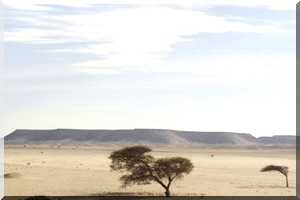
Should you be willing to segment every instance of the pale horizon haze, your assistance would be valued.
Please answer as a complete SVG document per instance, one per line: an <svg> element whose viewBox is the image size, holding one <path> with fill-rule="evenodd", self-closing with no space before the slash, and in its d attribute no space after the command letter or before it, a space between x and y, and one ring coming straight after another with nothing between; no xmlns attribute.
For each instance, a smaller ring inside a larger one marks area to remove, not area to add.
<svg viewBox="0 0 300 200"><path fill-rule="evenodd" d="M196 131L216 131L249 133L255 136L296 135L296 1L291 0L279 2L265 0L241 1L230 0L226 1L193 1L185 3L181 1L165 1L153 3L111 3L95 4L95 1L58 1L29 1L21 1L5 0L3 9L4 33L3 104L3 128L0 133L1 138L17 129L52 129L61 128L84 129L124 129L145 128Z"/></svg>

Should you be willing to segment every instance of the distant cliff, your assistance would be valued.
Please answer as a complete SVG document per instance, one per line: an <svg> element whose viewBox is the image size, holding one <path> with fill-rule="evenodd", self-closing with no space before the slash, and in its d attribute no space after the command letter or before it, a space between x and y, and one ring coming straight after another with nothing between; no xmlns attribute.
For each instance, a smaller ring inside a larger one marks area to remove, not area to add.
<svg viewBox="0 0 300 200"><path fill-rule="evenodd" d="M296 136L285 136L275 135L277 136L269 137L259 137L258 139L261 143L268 144L294 144L295 146L296 142Z"/></svg>
<svg viewBox="0 0 300 200"><path fill-rule="evenodd" d="M140 144L153 144L186 145L210 145L208 146L217 145L233 146L264 145L296 145L296 136L284 136L262 137L256 138L250 134L229 132L201 132L181 131L158 129L144 129L122 130L90 130L68 129L56 129L54 130L17 130L8 135L4 138L6 143L15 143L38 142L53 142L57 141L96 142L108 143L129 144L137 143Z"/></svg>

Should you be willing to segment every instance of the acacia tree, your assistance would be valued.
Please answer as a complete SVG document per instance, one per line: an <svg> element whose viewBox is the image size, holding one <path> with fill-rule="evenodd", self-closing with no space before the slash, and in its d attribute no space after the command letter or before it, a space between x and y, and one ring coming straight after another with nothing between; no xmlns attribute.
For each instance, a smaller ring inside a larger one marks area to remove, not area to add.
<svg viewBox="0 0 300 200"><path fill-rule="evenodd" d="M165 190L165 194L167 197L171 197L170 188L171 184L173 180L183 178L184 174L189 174L194 167L192 163L189 159L181 157L175 157L156 159L148 153L152 151L148 146L133 146L129 147L125 147L119 150L112 152L110 156L111 162L110 168L113 170L117 170L126 173L119 178L122 183L122 187L132 186L130 185L135 184L142 185L149 184L153 181L161 185Z"/></svg>
<svg viewBox="0 0 300 200"><path fill-rule="evenodd" d="M286 187L289 187L288 180L288 167L284 166L268 165L261 169L261 172L273 171L277 171L284 175L286 178Z"/></svg>

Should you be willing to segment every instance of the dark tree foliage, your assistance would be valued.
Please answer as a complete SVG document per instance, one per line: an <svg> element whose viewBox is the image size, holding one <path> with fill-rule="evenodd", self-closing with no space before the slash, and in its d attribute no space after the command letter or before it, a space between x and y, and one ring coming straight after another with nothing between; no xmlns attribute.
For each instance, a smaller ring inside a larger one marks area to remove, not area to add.
<svg viewBox="0 0 300 200"><path fill-rule="evenodd" d="M261 169L261 172L276 171L280 172L282 174L286 177L286 187L289 187L288 180L288 167L284 166L268 165Z"/></svg>
<svg viewBox="0 0 300 200"><path fill-rule="evenodd" d="M122 186L125 187L135 184L141 185L145 184L149 184L153 181L161 185L165 190L165 196L171 196L170 189L171 184L173 180L183 178L184 174L189 174L194 167L190 160L185 158L180 157L176 157L156 159L149 154L152 150L146 146L129 146L116 151L112 152L110 156L111 162L110 168L113 170L117 170L126 173L120 177L120 181L122 182Z"/></svg>

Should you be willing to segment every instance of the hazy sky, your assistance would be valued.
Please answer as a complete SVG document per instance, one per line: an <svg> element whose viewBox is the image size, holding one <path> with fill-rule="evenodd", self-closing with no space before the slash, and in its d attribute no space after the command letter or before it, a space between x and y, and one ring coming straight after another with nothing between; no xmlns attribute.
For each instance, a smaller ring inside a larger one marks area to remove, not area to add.
<svg viewBox="0 0 300 200"><path fill-rule="evenodd" d="M6 135L16 129L43 129L66 128L99 129L157 128L199 131L230 131L250 133L255 136L290 135L296 135L296 14L295 5L298 1L215 1L196 1L184 4L178 1L173 4L123 4L81 5L79 1L71 1L73 4L61 3L66 1L51 1L53 4L20 4L12 0L5 0L4 12L4 127L0 134Z"/></svg>

